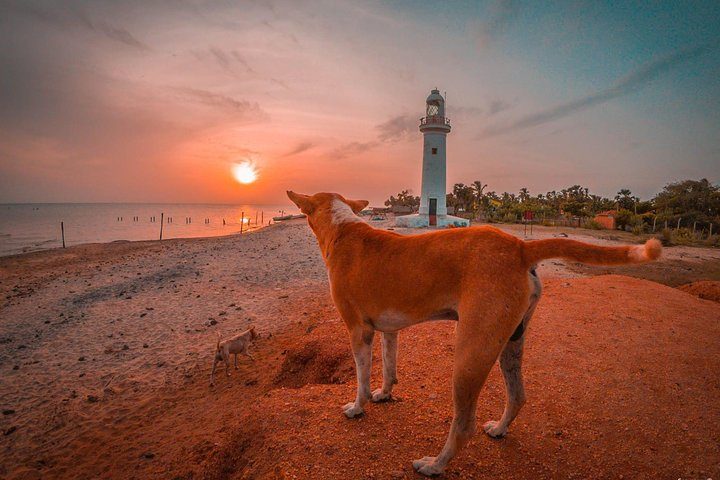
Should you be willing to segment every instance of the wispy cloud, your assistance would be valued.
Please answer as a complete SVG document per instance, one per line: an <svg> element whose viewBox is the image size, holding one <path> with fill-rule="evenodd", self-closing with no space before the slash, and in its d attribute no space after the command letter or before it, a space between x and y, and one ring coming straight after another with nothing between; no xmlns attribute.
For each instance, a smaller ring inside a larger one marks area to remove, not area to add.
<svg viewBox="0 0 720 480"><path fill-rule="evenodd" d="M511 104L500 99L498 99L491 101L488 110L488 116L492 116L502 112L510 108Z"/></svg>
<svg viewBox="0 0 720 480"><path fill-rule="evenodd" d="M231 111L235 115L239 115L237 118L245 120L254 119L260 121L265 121L268 117L267 113L256 103L245 100L240 100L224 95L205 90L182 87L174 87L173 91L177 92L182 98L205 105Z"/></svg>
<svg viewBox="0 0 720 480"><path fill-rule="evenodd" d="M408 137L411 133L416 133L418 125L418 116L410 115L399 115L375 127L378 132L378 139L381 141L396 141Z"/></svg>
<svg viewBox="0 0 720 480"><path fill-rule="evenodd" d="M209 51L213 60L222 68L229 71L233 71L236 62L239 64L249 73L253 73L253 70L241 54L235 50L231 50L228 52L216 47L211 47ZM199 58L202 58L202 55L195 55Z"/></svg>
<svg viewBox="0 0 720 480"><path fill-rule="evenodd" d="M14 13L53 26L58 29L71 30L79 27L99 34L109 39L140 50L150 50L149 46L137 38L126 29L108 22L93 20L84 13L76 6L70 5L69 8L57 10L48 5L46 9L27 2L8 2L0 5L0 12L7 15Z"/></svg>
<svg viewBox="0 0 720 480"><path fill-rule="evenodd" d="M102 21L99 21L94 23L90 23L91 29L106 36L110 39L134 48L145 51L150 50L149 46L139 40L125 29L120 27L117 27Z"/></svg>
<svg viewBox="0 0 720 480"><path fill-rule="evenodd" d="M359 154L373 149L380 145L380 142L376 141L370 141L368 142L352 142L344 144L340 146L333 150L332 157L340 159Z"/></svg>
<svg viewBox="0 0 720 480"><path fill-rule="evenodd" d="M403 114L394 117L374 127L378 132L377 139L365 142L352 142L344 144L336 148L332 153L335 158L342 158L363 153L378 147L384 143L394 142L406 139L410 139L412 134L417 132L418 122L418 116Z"/></svg>
<svg viewBox="0 0 720 480"><path fill-rule="evenodd" d="M314 142L306 141L299 144L289 152L281 156L281 158L291 157L292 156L297 155L311 149L315 146Z"/></svg>
<svg viewBox="0 0 720 480"><path fill-rule="evenodd" d="M597 92L553 107L543 111L525 116L507 125L491 126L484 130L479 137L487 137L509 133L541 125L593 107L606 102L635 92L667 72L679 66L710 51L718 46L713 44L683 49L666 54L659 58L643 65L620 79L608 88Z"/></svg>
<svg viewBox="0 0 720 480"><path fill-rule="evenodd" d="M497 0L489 4L487 13L483 21L478 23L472 33L479 47L484 47L492 42L506 30L509 25L513 22L520 12L520 4L519 0Z"/></svg>

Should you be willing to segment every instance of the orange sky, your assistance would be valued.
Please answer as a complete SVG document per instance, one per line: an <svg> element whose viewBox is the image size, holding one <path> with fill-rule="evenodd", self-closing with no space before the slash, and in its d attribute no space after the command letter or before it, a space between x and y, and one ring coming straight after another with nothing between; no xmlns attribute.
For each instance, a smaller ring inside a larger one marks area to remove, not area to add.
<svg viewBox="0 0 720 480"><path fill-rule="evenodd" d="M285 203L285 189L309 193L326 189L377 203L407 187L419 194L422 137L416 126L432 87L448 92L448 113L454 129L448 138L448 183L482 181L498 193L527 187L535 194L580 183L598 194L611 196L624 187L645 198L675 179L706 177L715 182L720 178L718 128L718 49L706 46L717 12L686 10L696 27L667 37L664 16L633 19L633 32L611 11L536 11L517 2L495 1L453 8L433 2L401 2L391 7L382 2L326 1L182 2L14 1L0 4L0 83L0 202L194 202ZM261 172L256 183L241 186L230 173L232 163L251 159Z"/></svg>

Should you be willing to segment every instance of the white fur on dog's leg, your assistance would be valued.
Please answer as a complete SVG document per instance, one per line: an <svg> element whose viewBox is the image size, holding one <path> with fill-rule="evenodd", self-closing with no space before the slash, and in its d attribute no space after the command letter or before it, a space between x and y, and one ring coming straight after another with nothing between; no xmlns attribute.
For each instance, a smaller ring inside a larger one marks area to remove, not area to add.
<svg viewBox="0 0 720 480"><path fill-rule="evenodd" d="M505 436L507 432L507 428L502 428L502 427L499 421L488 421L483 425L483 429L487 435L493 438L501 438Z"/></svg>
<svg viewBox="0 0 720 480"><path fill-rule="evenodd" d="M413 467L417 472L427 476L441 475L444 471L444 468L439 467L436 462L436 457L423 457L422 459L414 460L413 463Z"/></svg>
<svg viewBox="0 0 720 480"><path fill-rule="evenodd" d="M372 402L378 403L381 402L389 401L393 398L392 397L391 393L387 392L386 392L381 388L372 392Z"/></svg>
<svg viewBox="0 0 720 480"><path fill-rule="evenodd" d="M344 413L347 418L351 419L358 416L363 415L364 411L361 407L356 407L355 402L350 402L342 407Z"/></svg>

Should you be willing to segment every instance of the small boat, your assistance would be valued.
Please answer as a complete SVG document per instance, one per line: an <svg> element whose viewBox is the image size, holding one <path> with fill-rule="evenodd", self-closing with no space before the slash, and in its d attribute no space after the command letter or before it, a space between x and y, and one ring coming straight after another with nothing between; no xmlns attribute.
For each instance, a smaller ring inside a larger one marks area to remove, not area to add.
<svg viewBox="0 0 720 480"><path fill-rule="evenodd" d="M298 214L294 215L290 215L278 216L272 218L273 221L281 221L305 218L305 214Z"/></svg>

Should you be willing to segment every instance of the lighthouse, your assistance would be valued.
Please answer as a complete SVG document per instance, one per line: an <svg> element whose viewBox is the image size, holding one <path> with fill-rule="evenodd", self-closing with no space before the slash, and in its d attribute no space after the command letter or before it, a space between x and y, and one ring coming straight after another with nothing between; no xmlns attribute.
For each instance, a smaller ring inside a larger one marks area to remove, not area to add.
<svg viewBox="0 0 720 480"><path fill-rule="evenodd" d="M446 144L447 136L451 129L450 120L446 117L445 106L445 100L437 89L433 89L426 100L425 115L420 120L419 130L423 135L423 152L421 198L418 214L397 217L396 222L398 226L413 227L440 226L469 226L469 220L447 215L446 196Z"/></svg>

